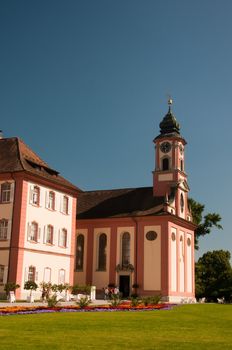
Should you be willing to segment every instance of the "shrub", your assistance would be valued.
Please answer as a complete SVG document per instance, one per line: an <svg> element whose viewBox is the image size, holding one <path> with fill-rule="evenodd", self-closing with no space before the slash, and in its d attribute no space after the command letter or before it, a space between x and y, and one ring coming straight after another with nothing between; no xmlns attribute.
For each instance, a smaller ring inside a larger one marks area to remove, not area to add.
<svg viewBox="0 0 232 350"><path fill-rule="evenodd" d="M46 283L47 282L41 282L40 285L40 287L42 291L42 297L43 301L44 299L48 300L50 297L52 289L52 284L50 282Z"/></svg>
<svg viewBox="0 0 232 350"><path fill-rule="evenodd" d="M48 307L55 307L58 303L57 297L55 294L47 298Z"/></svg>
<svg viewBox="0 0 232 350"><path fill-rule="evenodd" d="M121 300L119 295L113 294L111 296L111 300L110 304L112 307L116 307L120 305L121 304Z"/></svg>
<svg viewBox="0 0 232 350"><path fill-rule="evenodd" d="M146 306L150 304L150 297L143 297L142 300L143 304Z"/></svg>
<svg viewBox="0 0 232 350"><path fill-rule="evenodd" d="M140 304L140 300L137 298L133 298L132 296L131 301L131 306L134 307L138 306Z"/></svg>
<svg viewBox="0 0 232 350"><path fill-rule="evenodd" d="M16 289L17 289L21 286L20 285L13 282L9 282L4 285L4 290L6 293L8 295L10 291L14 291L15 293Z"/></svg>
<svg viewBox="0 0 232 350"><path fill-rule="evenodd" d="M88 297L86 296L81 298L79 299L81 300L77 301L77 305L82 309L87 306L89 305L90 301Z"/></svg>
<svg viewBox="0 0 232 350"><path fill-rule="evenodd" d="M150 299L150 304L153 305L157 305L161 300L162 296L161 295L157 295L155 296L151 296Z"/></svg>

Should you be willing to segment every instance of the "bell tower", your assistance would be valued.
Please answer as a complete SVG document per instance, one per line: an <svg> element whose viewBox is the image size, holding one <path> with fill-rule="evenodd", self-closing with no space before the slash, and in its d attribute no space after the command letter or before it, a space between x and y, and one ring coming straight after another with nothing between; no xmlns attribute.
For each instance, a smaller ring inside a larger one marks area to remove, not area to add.
<svg viewBox="0 0 232 350"><path fill-rule="evenodd" d="M154 196L163 196L169 212L182 218L191 221L191 214L189 213L187 201L188 201L188 193L189 189L187 181L187 175L185 171L185 146L187 143L180 133L180 125L173 114L171 109L172 103L171 97L168 101L168 112L164 117L160 124L160 133L153 141L155 145L155 169L153 172L153 192Z"/></svg>

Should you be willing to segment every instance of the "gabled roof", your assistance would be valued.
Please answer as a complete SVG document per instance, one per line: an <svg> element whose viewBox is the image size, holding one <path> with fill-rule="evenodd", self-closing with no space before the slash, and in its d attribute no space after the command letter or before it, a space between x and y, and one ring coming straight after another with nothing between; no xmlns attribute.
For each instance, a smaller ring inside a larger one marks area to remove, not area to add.
<svg viewBox="0 0 232 350"><path fill-rule="evenodd" d="M25 171L30 174L38 176L52 182L66 187L72 190L82 191L79 189L60 175L57 171L53 169L45 162L33 151L20 139L15 137L16 138L6 138L0 139L0 173L17 172L21 171Z"/></svg>
<svg viewBox="0 0 232 350"><path fill-rule="evenodd" d="M140 188L121 189L90 191L80 193L78 197L77 210L77 219L84 219L107 218L121 217L140 216L157 215L163 212L164 202L164 197L153 197L153 187L144 187Z"/></svg>

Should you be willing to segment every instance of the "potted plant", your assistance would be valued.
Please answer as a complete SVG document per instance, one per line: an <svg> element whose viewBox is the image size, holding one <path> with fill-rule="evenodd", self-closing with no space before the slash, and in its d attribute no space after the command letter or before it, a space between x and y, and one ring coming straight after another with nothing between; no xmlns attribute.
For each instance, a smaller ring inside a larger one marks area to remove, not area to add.
<svg viewBox="0 0 232 350"><path fill-rule="evenodd" d="M4 291L6 292L8 299L9 297L10 302L14 302L15 300L15 294L16 288L17 290L20 286L20 285L13 282L10 282L6 283L4 287Z"/></svg>
<svg viewBox="0 0 232 350"><path fill-rule="evenodd" d="M32 303L34 302L34 298L32 294L33 290L36 291L38 287L38 285L33 281L27 281L26 283L25 281L24 288L24 289L29 290L30 290L30 294L27 299L28 302Z"/></svg>

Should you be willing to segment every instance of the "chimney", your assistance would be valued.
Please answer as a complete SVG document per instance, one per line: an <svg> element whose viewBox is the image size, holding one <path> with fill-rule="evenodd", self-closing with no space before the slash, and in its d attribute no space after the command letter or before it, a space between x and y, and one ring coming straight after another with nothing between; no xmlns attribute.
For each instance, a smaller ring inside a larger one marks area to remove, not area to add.
<svg viewBox="0 0 232 350"><path fill-rule="evenodd" d="M0 130L0 139L1 139L5 138L3 136L3 132L4 131Z"/></svg>

